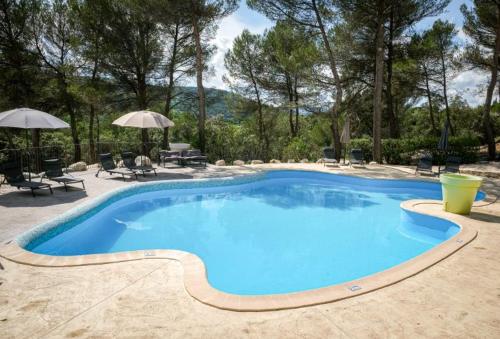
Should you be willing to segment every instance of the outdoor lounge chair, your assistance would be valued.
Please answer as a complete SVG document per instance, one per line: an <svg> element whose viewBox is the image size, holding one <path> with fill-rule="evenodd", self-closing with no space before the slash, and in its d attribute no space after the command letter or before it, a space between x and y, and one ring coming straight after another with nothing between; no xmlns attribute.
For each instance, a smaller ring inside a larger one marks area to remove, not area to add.
<svg viewBox="0 0 500 339"><path fill-rule="evenodd" d="M460 169L461 157L457 156L449 155L446 159L445 166L442 170L440 166L439 168L439 173L460 173Z"/></svg>
<svg viewBox="0 0 500 339"><path fill-rule="evenodd" d="M39 182L27 181L24 176L21 168L18 164L14 162L2 164L1 170L8 184L19 189L30 189L34 198L35 196L34 191L37 189L48 188L53 195L53 192L50 184Z"/></svg>
<svg viewBox="0 0 500 339"><path fill-rule="evenodd" d="M96 176L97 178L99 174L102 171L108 172L110 174L117 174L122 175L124 181L125 179L125 175L127 175L131 177L134 176L137 180L137 171L128 169L129 168L118 168L112 157L111 153L104 153L106 154L101 154L99 155L101 164L101 168L97 171Z"/></svg>
<svg viewBox="0 0 500 339"><path fill-rule="evenodd" d="M180 157L180 152L174 151L160 150L159 155L160 153L160 165L163 161L163 167L165 167L167 161L168 162L177 162L180 166L181 155Z"/></svg>
<svg viewBox="0 0 500 339"><path fill-rule="evenodd" d="M335 158L335 153L334 148L329 147L325 147L324 149L323 147L323 165L325 166L330 165L336 167L338 167L338 163L336 159Z"/></svg>
<svg viewBox="0 0 500 339"><path fill-rule="evenodd" d="M203 164L206 168L207 161L207 157L201 153L201 151L197 149L192 149L194 150L183 151L181 154L181 164L183 165L187 165L191 163L197 163L201 165Z"/></svg>
<svg viewBox="0 0 500 339"><path fill-rule="evenodd" d="M84 180L79 178L77 178L68 174L64 174L62 168L60 159L49 159L43 161L45 172L43 177L45 177L60 184L64 184L65 191L69 191L68 190L67 186L71 184L78 183L82 184L83 189L85 189Z"/></svg>
<svg viewBox="0 0 500 339"><path fill-rule="evenodd" d="M415 174L416 175L417 173L424 174L434 175L434 173L432 170L433 158L431 154L423 154L419 159L416 169Z"/></svg>
<svg viewBox="0 0 500 339"><path fill-rule="evenodd" d="M124 152L121 154L123 163L126 168L132 171L142 172L143 176L145 176L145 173L153 171L156 177L156 174L157 176L156 170L157 169L150 165L137 165L135 161L136 156L134 153L130 152Z"/></svg>
<svg viewBox="0 0 500 339"><path fill-rule="evenodd" d="M364 157L363 153L361 149L352 149L350 153L350 157L349 162L351 166L355 165L364 166L365 162L364 161Z"/></svg>

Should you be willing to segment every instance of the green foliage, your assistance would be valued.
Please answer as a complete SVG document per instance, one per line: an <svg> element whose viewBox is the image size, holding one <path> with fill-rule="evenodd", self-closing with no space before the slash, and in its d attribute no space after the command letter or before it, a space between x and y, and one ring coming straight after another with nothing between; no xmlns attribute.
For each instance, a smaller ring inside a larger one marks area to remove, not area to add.
<svg viewBox="0 0 500 339"><path fill-rule="evenodd" d="M414 157L420 152L427 152L431 153L436 164L444 162L444 153L436 148L439 142L439 137L431 136L417 136L417 137L397 139L382 139L382 151L384 160L389 164L403 164L408 165L412 163ZM477 161L477 152L478 148L481 143L477 136L469 135L455 137L449 136L449 144L448 153L460 156L463 163L471 163ZM366 161L371 161L372 143L371 139L364 138L362 139L353 139L350 145L350 149L357 148L362 149Z"/></svg>

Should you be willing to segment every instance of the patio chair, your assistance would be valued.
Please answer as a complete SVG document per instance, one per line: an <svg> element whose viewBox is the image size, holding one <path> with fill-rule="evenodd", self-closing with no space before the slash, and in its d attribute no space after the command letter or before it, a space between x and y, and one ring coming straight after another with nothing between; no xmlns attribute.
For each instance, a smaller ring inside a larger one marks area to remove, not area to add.
<svg viewBox="0 0 500 339"><path fill-rule="evenodd" d="M439 167L439 174L442 173L460 173L460 171L461 157L452 155L448 155L446 159L445 166L442 170L440 165Z"/></svg>
<svg viewBox="0 0 500 339"><path fill-rule="evenodd" d="M180 152L176 151L160 150L159 154L160 156L160 166L163 161L163 167L165 167L167 161L168 162L176 162L180 165L181 156Z"/></svg>
<svg viewBox="0 0 500 339"><path fill-rule="evenodd" d="M207 161L207 157L201 153L201 151L197 149L192 149L194 150L183 151L181 154L181 161L182 165L187 165L191 163L196 163L200 165L204 165L206 168Z"/></svg>
<svg viewBox="0 0 500 339"><path fill-rule="evenodd" d="M112 153L107 153L103 154L99 154L101 166L97 172L95 176L98 177L99 173L102 171L108 172L110 174L117 174L122 175L124 182L125 180L125 175L127 175L131 177L134 176L137 180L137 171L128 169L129 168L118 168L115 163L111 154Z"/></svg>
<svg viewBox="0 0 500 339"><path fill-rule="evenodd" d="M415 176L417 173L421 174L425 174L434 175L434 173L432 169L433 159L432 155L430 154L423 154L419 159L415 172Z"/></svg>
<svg viewBox="0 0 500 339"><path fill-rule="evenodd" d="M354 165L364 166L365 162L363 153L361 149L352 149L350 153L350 156L349 163L351 166L352 167Z"/></svg>
<svg viewBox="0 0 500 339"><path fill-rule="evenodd" d="M336 159L335 158L335 152L334 148L329 147L325 147L324 149L323 147L323 165L325 166L330 165L334 167L338 167L338 163Z"/></svg>
<svg viewBox="0 0 500 339"><path fill-rule="evenodd" d="M9 163L4 163L1 168L1 170L8 184L19 189L30 189L34 198L35 196L34 191L37 189L48 188L53 195L53 192L50 184L39 182L27 181L24 176L21 167L18 163L11 162Z"/></svg>
<svg viewBox="0 0 500 339"><path fill-rule="evenodd" d="M126 168L132 171L135 171L142 172L142 175L145 176L145 173L153 171L156 177L156 174L157 176L156 169L151 165L137 165L135 161L136 156L134 153L130 152L122 152L121 156L122 158L123 163Z"/></svg>
<svg viewBox="0 0 500 339"><path fill-rule="evenodd" d="M60 159L49 159L43 161L43 165L45 170L44 176L43 174L42 179L45 177L60 184L63 184L66 192L68 191L68 185L76 183L81 183L84 190L85 189L84 180L73 176L68 174L64 174L62 168Z"/></svg>

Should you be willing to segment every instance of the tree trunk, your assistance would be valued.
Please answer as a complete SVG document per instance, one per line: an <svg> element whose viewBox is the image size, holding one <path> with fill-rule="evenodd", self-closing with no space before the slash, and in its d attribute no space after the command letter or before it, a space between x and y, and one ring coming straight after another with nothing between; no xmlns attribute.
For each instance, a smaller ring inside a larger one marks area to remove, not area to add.
<svg viewBox="0 0 500 339"><path fill-rule="evenodd" d="M66 79L60 77L61 94L62 94L66 109L70 116L70 124L71 132L74 148L74 157L73 161L77 162L81 160L81 147L79 139L77 123L76 114L74 110L73 100L67 89Z"/></svg>
<svg viewBox="0 0 500 339"><path fill-rule="evenodd" d="M393 105L392 83L393 71L394 45L393 46L394 32L394 14L393 5L391 5L389 28L389 41L388 45L387 68L387 84L386 97L387 111L389 122L389 132L391 138L399 138L400 136L398 117L395 113Z"/></svg>
<svg viewBox="0 0 500 339"><path fill-rule="evenodd" d="M299 105L299 97L297 87L297 78L295 78L294 85L294 94L295 114L295 135L298 135L299 127L299 110L300 112Z"/></svg>
<svg viewBox="0 0 500 339"><path fill-rule="evenodd" d="M250 70L250 75L254 90L257 102L258 123L259 135L259 142L264 152L263 156L264 160L267 160L268 156L268 144L267 140L264 144L264 128L263 117L262 104L260 96L260 92L258 88L256 80L252 70Z"/></svg>
<svg viewBox="0 0 500 339"><path fill-rule="evenodd" d="M381 130L382 97L383 77L384 53L384 15L383 15L385 4L384 0L377 0L378 16L377 21L376 44L375 76L374 87L373 112L373 160L382 164Z"/></svg>
<svg viewBox="0 0 500 339"><path fill-rule="evenodd" d="M166 93L164 115L168 118L170 118L170 112L171 108L173 91L174 87L174 76L175 68L177 61L178 39L179 32L179 28L180 24L176 21L175 27L175 31L173 39L172 48L172 53L170 61L168 65L168 83ZM169 128L165 128L163 134L162 149L169 149Z"/></svg>
<svg viewBox="0 0 500 339"><path fill-rule="evenodd" d="M426 90L427 99L428 99L429 113L431 124L432 132L433 136L438 134L438 130L436 127L433 109L432 102L432 97L429 84L429 77L428 75L426 66L424 65L423 67L425 80Z"/></svg>
<svg viewBox="0 0 500 339"><path fill-rule="evenodd" d="M294 122L293 118L294 114L293 104L294 100L294 97L292 92L289 92L289 124L291 136L293 137L297 136L295 134Z"/></svg>
<svg viewBox="0 0 500 339"><path fill-rule="evenodd" d="M94 104L90 104L89 119L89 130L88 134L89 144L89 153L91 162L94 163L96 162L96 153L95 149L94 132L95 109Z"/></svg>
<svg viewBox="0 0 500 339"><path fill-rule="evenodd" d="M451 135L455 135L454 129L451 120L451 116L448 102L447 93L447 84L446 71L446 67L444 57L443 48L441 48L440 55L441 64L442 80L443 92L443 96L445 103L445 109L446 117L449 123L449 127L450 129Z"/></svg>
<svg viewBox="0 0 500 339"><path fill-rule="evenodd" d="M196 72L197 88L199 108L198 125L199 146L202 153L205 153L205 132L206 110L206 102L205 91L203 85L203 52L201 44L201 33L199 30L199 26L198 19L193 16L192 17L193 35L195 43L196 55Z"/></svg>
<svg viewBox="0 0 500 339"><path fill-rule="evenodd" d="M497 75L499 63L498 59L500 50L500 4L497 7L497 22L495 42L495 49L493 52L493 63L491 67L491 76L487 91L482 119L483 129L484 127L485 138L488 145L488 157L491 161L495 160L496 156L496 147L494 129L493 131L492 124L490 114L493 94L497 80L498 76Z"/></svg>
<svg viewBox="0 0 500 339"><path fill-rule="evenodd" d="M146 110L148 105L147 87L146 78L144 74L139 73L137 76L137 100L138 106L140 110ZM149 156L150 147L149 142L149 136L148 129L145 128L141 129L142 149L143 155Z"/></svg>
<svg viewBox="0 0 500 339"><path fill-rule="evenodd" d="M338 122L338 118L343 96L341 80L336 66L336 60L333 54L324 25L323 24L321 16L315 0L312 0L312 3L316 18L327 53L330 69L334 78L336 91L335 95L336 99L331 111L331 127L332 133L333 145L335 152L335 157L337 161L340 161L341 153L341 147L339 129Z"/></svg>

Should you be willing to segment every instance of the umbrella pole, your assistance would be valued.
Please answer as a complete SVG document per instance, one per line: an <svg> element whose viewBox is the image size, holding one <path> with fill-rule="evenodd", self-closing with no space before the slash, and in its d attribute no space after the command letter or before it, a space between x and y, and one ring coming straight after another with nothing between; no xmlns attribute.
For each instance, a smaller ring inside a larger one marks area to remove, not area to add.
<svg viewBox="0 0 500 339"><path fill-rule="evenodd" d="M25 129L26 143L26 150L28 161L28 172L29 180L31 183L31 174L30 161L31 163L29 148L29 144L28 129Z"/></svg>

